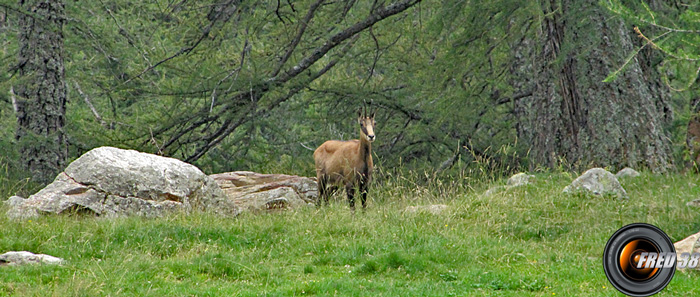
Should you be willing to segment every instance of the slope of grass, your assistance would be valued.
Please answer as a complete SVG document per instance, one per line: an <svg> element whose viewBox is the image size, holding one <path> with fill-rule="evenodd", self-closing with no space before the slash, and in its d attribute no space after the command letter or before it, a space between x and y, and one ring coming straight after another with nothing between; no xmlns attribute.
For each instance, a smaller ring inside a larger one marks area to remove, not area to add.
<svg viewBox="0 0 700 297"><path fill-rule="evenodd" d="M375 187L368 211L352 214L341 197L327 208L311 208L257 215L245 214L234 219L225 219L206 214L178 215L155 219L127 218L113 219L49 216L32 220L12 221L0 216L0 251L23 250L65 258L69 262L63 266L0 267L0 296L378 296L453 296L476 295L514 296L620 296L607 282L602 269L602 254L605 243L614 231L628 223L645 222L657 225L675 241L700 230L700 213L684 204L700 195L696 176L644 174L640 177L621 180L630 195L629 200L561 194L561 189L573 179L569 174L539 174L532 185L506 190L489 197L480 194L489 186L465 179L422 186L401 178L386 181L380 189ZM670 285L659 296L698 295L697 273L677 273ZM450 208L441 215L404 213L406 205L445 203Z"/></svg>

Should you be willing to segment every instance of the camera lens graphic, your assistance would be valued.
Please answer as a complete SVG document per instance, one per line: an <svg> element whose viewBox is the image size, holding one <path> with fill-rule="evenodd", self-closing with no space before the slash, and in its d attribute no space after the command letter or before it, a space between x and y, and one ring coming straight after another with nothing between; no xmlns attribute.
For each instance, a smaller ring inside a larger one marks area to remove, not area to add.
<svg viewBox="0 0 700 297"><path fill-rule="evenodd" d="M606 275L611 284L622 293L632 296L649 296L657 293L667 286L675 272L675 266L667 268L657 268L653 266L637 268L642 253L675 253L675 249L669 237L657 227L647 224L638 223L625 226L615 232L606 244L603 257L603 264Z"/></svg>
<svg viewBox="0 0 700 297"><path fill-rule="evenodd" d="M631 279L639 281L648 280L657 274L659 268L649 267L651 268L637 268L642 253L646 252L647 253L651 252L658 253L660 252L657 246L645 239L635 239L625 244L620 254L619 263L620 268L625 275Z"/></svg>

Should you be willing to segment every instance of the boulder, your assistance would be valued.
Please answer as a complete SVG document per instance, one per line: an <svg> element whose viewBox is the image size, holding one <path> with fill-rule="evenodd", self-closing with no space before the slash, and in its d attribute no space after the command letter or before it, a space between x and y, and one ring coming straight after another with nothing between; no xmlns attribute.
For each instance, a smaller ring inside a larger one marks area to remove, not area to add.
<svg viewBox="0 0 700 297"><path fill-rule="evenodd" d="M209 211L228 216L235 216L238 212L235 204L228 200L216 183L195 166L175 159L140 152L109 147L99 147L88 152L67 166L64 172L60 173L52 183L27 199L13 197L9 203L8 216L16 218L33 217L43 213L72 214L78 213L110 217L126 215L137 215L149 217L159 216L176 210L188 212L194 209Z"/></svg>
<svg viewBox="0 0 700 297"><path fill-rule="evenodd" d="M446 210L449 206L442 204L435 204L437 205L432 205L412 206L408 206L405 210L405 212L410 213L421 213L421 212L434 214L436 215L441 213Z"/></svg>
<svg viewBox="0 0 700 297"><path fill-rule="evenodd" d="M510 187L515 187L530 184L532 180L534 180L535 176L534 175L530 175L521 172L514 175L509 178L507 182L507 186Z"/></svg>
<svg viewBox="0 0 700 297"><path fill-rule="evenodd" d="M311 178L291 175L277 174L263 174L247 171L232 172L209 175L219 186L230 200L234 202L236 206L242 210L255 211L278 209L293 209L313 204L318 195L317 184L315 180Z"/></svg>
<svg viewBox="0 0 700 297"><path fill-rule="evenodd" d="M17 265L36 264L40 264L57 265L62 264L65 262L63 259L48 255L42 254L34 254L30 252L25 251L15 252L17 251L12 251L0 255L0 266L8 265L13 266Z"/></svg>
<svg viewBox="0 0 700 297"><path fill-rule="evenodd" d="M615 174L615 175L617 178L628 177L637 177L641 174L639 172L631 168L627 167L625 168L624 168Z"/></svg>
<svg viewBox="0 0 700 297"><path fill-rule="evenodd" d="M18 196L12 196L5 201L4 200L4 204L11 208L14 207L21 205L25 200L25 198Z"/></svg>
<svg viewBox="0 0 700 297"><path fill-rule="evenodd" d="M563 193L576 193L580 192L589 193L596 195L613 195L619 198L626 198L628 197L626 192L614 175L606 170L601 168L592 168L585 172L577 178L569 185L564 188Z"/></svg>
<svg viewBox="0 0 700 297"><path fill-rule="evenodd" d="M689 253L691 254L696 253L700 253L700 245L698 242L700 239L700 232L689 236L684 239L674 243L675 250L677 255L681 255L683 253Z"/></svg>

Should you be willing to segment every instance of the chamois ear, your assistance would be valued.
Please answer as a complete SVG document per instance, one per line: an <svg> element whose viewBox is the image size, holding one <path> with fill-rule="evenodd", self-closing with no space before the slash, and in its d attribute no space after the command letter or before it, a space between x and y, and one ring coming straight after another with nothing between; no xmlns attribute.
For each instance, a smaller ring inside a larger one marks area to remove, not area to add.
<svg viewBox="0 0 700 297"><path fill-rule="evenodd" d="M362 119L362 108L359 108L358 111L358 123L361 123Z"/></svg>
<svg viewBox="0 0 700 297"><path fill-rule="evenodd" d="M371 119L373 119L375 118L376 110L376 108L375 110L371 112L371 117L370 115Z"/></svg>

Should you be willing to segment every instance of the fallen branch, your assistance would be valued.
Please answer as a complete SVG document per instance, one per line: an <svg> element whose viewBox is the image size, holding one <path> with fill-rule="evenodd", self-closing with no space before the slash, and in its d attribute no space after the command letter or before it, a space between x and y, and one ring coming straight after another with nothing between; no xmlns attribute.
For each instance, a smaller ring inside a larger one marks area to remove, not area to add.
<svg viewBox="0 0 700 297"><path fill-rule="evenodd" d="M94 106L91 102L89 98L82 90L79 85L77 81L74 82L77 92L81 95L88 106L97 120L98 120L103 127L107 129L110 129L109 125L108 125L100 115Z"/></svg>

